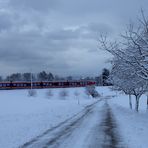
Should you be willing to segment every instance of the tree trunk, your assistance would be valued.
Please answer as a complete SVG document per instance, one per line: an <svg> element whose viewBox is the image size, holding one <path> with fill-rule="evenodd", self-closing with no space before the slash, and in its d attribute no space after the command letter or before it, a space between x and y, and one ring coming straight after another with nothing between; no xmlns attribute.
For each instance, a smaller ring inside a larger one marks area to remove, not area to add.
<svg viewBox="0 0 148 148"><path fill-rule="evenodd" d="M132 104L131 95L129 95L129 104L131 110L132 108Z"/></svg>
<svg viewBox="0 0 148 148"><path fill-rule="evenodd" d="M148 94L147 96L147 110L148 108Z"/></svg>
<svg viewBox="0 0 148 148"><path fill-rule="evenodd" d="M140 96L136 95L135 98L136 96L136 102L135 109L138 113L139 109L139 102Z"/></svg>
<svg viewBox="0 0 148 148"><path fill-rule="evenodd" d="M80 97L76 96L78 105L80 104L79 98Z"/></svg>

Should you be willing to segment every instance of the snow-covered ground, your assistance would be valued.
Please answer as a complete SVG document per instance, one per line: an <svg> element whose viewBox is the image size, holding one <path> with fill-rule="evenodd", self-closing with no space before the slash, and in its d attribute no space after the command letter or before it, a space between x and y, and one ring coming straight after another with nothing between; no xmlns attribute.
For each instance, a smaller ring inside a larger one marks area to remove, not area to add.
<svg viewBox="0 0 148 148"><path fill-rule="evenodd" d="M106 92L105 94L112 96L113 96L111 100L110 98L109 101L108 101L112 109L116 119L119 125L120 130L121 134L120 134L124 140L128 148L147 148L148 146L148 113L146 101L146 97L147 96L143 95L140 100L139 113L138 113L134 110L135 106L135 99L136 98L132 97L133 110L129 109L129 107L128 96L118 92L114 92L109 89L104 87L105 88L97 88L102 92Z"/></svg>
<svg viewBox="0 0 148 148"><path fill-rule="evenodd" d="M47 96L48 89L40 89L36 90L37 94L35 97L28 97L28 90L1 90L0 105L0 148L16 148L25 143L29 141L33 138L41 134L47 130L57 125L67 119L75 115L80 112L88 105L93 104L97 100L86 96L84 88L67 88L68 96L64 98L59 95L63 89L51 89L53 96ZM97 90L104 98L108 98L107 101L113 113L118 125L118 130L126 147L131 148L148 148L148 139L147 141L148 133L148 113L146 110L146 96L142 96L140 103L140 111L141 112L137 113L133 110L129 110L128 98L129 97L125 95L118 92L111 91L108 87L98 87ZM75 96L75 92L79 92L79 96ZM135 103L133 97L133 105ZM98 111L99 113L99 109L94 109ZM78 130L74 132L78 133ZM85 139L82 136L81 139ZM101 118L99 120L101 123ZM93 121L97 121L97 119ZM79 145L77 142L77 146ZM73 141L72 139L69 140ZM90 124L87 125L90 126Z"/></svg>
<svg viewBox="0 0 148 148"><path fill-rule="evenodd" d="M53 94L51 97L47 96L48 89L40 89L36 90L37 94L35 97L28 97L28 90L2 90L0 91L1 95L0 100L0 148L14 148L28 141L32 138L35 137L50 128L67 119L75 114L79 112L86 106L93 103L96 100L88 98L85 93L85 89L83 88L68 88L64 90L66 90L68 94L67 98L63 98L59 95L62 90L64 89L50 89ZM76 90L78 93L79 91L80 95L76 97L74 94ZM80 102L78 105L78 97Z"/></svg>

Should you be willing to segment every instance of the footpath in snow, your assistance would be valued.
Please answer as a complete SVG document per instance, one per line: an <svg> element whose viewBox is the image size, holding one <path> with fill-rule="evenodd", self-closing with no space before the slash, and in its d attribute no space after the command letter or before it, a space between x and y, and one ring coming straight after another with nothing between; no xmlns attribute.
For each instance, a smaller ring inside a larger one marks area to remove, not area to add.
<svg viewBox="0 0 148 148"><path fill-rule="evenodd" d="M48 130L44 133L21 146L21 148L85 148L99 148L97 147L104 148L122 148L123 146L123 142L118 132L118 128L116 124L116 120L113 117L112 112L110 108L105 99L104 97L93 104L88 106L79 114L64 122L52 129Z"/></svg>

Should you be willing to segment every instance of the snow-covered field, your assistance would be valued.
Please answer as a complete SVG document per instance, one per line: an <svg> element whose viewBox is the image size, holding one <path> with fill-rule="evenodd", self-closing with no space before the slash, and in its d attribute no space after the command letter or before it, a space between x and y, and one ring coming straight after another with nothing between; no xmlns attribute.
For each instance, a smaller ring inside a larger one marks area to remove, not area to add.
<svg viewBox="0 0 148 148"><path fill-rule="evenodd" d="M66 90L68 94L67 98L63 98L59 95L62 90L64 89L51 89L53 96L49 97L50 96L47 96L48 89L41 89L36 90L37 94L35 97L29 97L28 94L28 90L2 90L0 91L1 95L0 100L0 148L14 148L19 146L28 141L32 138L36 136L41 134L41 133L63 121L70 117L79 112L86 106L93 103L95 100L91 98L91 99L84 93L85 89L83 88L67 88ZM79 91L80 95L76 97L74 94L76 90L78 93ZM78 97L80 102L78 105Z"/></svg>
<svg viewBox="0 0 148 148"><path fill-rule="evenodd" d="M67 119L80 112L88 105L92 104L97 100L86 96L84 88L69 88L65 89L69 95L64 98L59 95L63 89L51 89L53 96L47 96L48 89L40 89L36 90L37 94L35 97L28 97L28 90L1 90L0 105L0 148L16 148L35 137L41 134L45 131L57 125L61 122ZM116 92L111 91L108 87L98 87L97 89L99 93L103 96L108 96L108 103L110 106L117 121L120 133L125 143L125 147L132 148L148 148L148 139L147 141L148 133L148 113L146 110L146 96L142 96L140 103L140 111L141 112L137 113L133 110L129 110L128 97L123 94ZM75 96L76 90L79 95ZM133 105L134 103L134 97L133 99ZM79 98L79 103L77 102Z"/></svg>

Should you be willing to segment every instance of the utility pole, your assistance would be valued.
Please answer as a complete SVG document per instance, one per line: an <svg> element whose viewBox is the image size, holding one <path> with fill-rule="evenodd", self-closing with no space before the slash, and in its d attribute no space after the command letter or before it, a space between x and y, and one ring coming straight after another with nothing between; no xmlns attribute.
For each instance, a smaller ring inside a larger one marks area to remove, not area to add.
<svg viewBox="0 0 148 148"><path fill-rule="evenodd" d="M32 89L32 68L31 70L30 76L31 86L31 91Z"/></svg>

